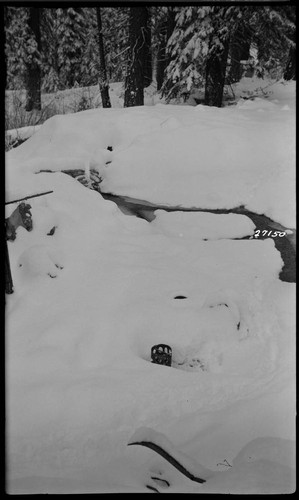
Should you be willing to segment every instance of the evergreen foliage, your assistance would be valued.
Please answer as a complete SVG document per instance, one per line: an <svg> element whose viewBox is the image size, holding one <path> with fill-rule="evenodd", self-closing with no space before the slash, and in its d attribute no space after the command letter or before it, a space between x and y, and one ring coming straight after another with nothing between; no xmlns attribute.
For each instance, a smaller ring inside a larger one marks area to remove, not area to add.
<svg viewBox="0 0 299 500"><path fill-rule="evenodd" d="M99 65L99 84L103 108L111 108L111 103L109 93L109 82L107 78L106 61L104 43L103 39L102 24L102 16L100 7L96 7L97 20L98 36L99 60L100 64Z"/></svg>
<svg viewBox="0 0 299 500"><path fill-rule="evenodd" d="M5 24L6 46L5 44L6 54L7 84L8 88L22 88L22 86L26 77L27 63L37 56L36 49L37 49L36 42L28 24L29 14L28 8L22 7L6 7Z"/></svg>
<svg viewBox="0 0 299 500"><path fill-rule="evenodd" d="M41 10L37 7L29 7L29 13L28 24L31 37L33 42L30 48L26 63L26 87L27 91L26 102L26 111L41 110L41 47L40 24L40 18Z"/></svg>
<svg viewBox="0 0 299 500"><path fill-rule="evenodd" d="M185 6L117 7L101 7L102 38L105 55L107 81L122 81L128 86L131 79L131 92L143 93L143 89L151 83L153 74L162 96L169 100L197 88L205 89L205 103L209 105L221 105L223 86L238 81L244 73L244 60L261 79L266 73L275 78L296 79L296 8L291 5L224 4L194 5ZM4 7L6 70L6 88L11 89L28 89L28 69L35 67L41 72L41 86L43 91L52 92L68 88L96 85L100 82L102 69L96 8L79 6L56 8L40 7L40 44L30 26L30 7ZM139 37L131 17L139 10L147 13ZM134 43L138 44L139 75L138 80L132 52ZM139 98L138 103L144 102Z"/></svg>
<svg viewBox="0 0 299 500"><path fill-rule="evenodd" d="M207 67L210 73L211 59L217 64L224 60L222 56L229 47L228 62L222 69L226 77L231 69L231 81L236 81L241 78L242 71L240 67L241 58L248 56L250 47L256 50L257 56L252 62L258 75L262 77L265 71L275 70L281 76L286 65L290 47L294 47L295 17L295 9L291 6L274 6L235 5L228 6L210 5L208 6L189 6L178 9L176 16L174 31L168 42L167 51L171 60L167 68L166 75L161 93L169 98L173 98L185 91L189 91L194 87L207 87Z"/></svg>

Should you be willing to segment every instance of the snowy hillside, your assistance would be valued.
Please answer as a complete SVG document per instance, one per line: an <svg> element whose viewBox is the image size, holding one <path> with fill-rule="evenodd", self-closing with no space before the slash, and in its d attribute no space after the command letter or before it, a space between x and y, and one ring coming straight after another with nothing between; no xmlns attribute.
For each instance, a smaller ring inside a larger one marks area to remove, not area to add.
<svg viewBox="0 0 299 500"><path fill-rule="evenodd" d="M138 108L98 109L49 118L25 143L6 154L6 201L46 191L54 193L30 200L34 230L30 232L19 226L16 240L7 242L15 292L6 296L6 347L7 485L9 493L149 492L148 484L162 492L205 493L292 493L295 487L295 284L278 280L283 263L272 239L239 239L254 234L255 226L245 215L156 211L153 222L123 214L115 204L60 171L83 168L87 179L93 169L102 177L102 192L115 193L165 205L227 210L242 205L253 212L263 213L286 228L295 228L295 82L274 83L267 98L240 99L235 107L215 108L157 104ZM204 484L192 482L154 451L127 445L136 431L146 428L149 436L157 436L188 463L211 472ZM151 346L162 342L172 347L172 367L151 363ZM18 205L7 205L7 218Z"/></svg>

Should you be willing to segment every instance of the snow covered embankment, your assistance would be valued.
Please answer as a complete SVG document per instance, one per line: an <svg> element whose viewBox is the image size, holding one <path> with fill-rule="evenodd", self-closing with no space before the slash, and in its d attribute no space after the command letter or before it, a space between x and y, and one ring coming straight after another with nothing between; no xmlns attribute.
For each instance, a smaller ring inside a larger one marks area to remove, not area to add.
<svg viewBox="0 0 299 500"><path fill-rule="evenodd" d="M246 444L263 437L294 440L295 403L294 316L294 285L277 280L283 262L271 241L222 240L254 229L248 219L202 214L184 214L184 220L166 213L152 223L123 215L115 205L64 174L33 174L43 168L54 170L93 165L106 175L106 187L118 156L131 154L131 166L137 158L134 154L136 143L152 144L152 138L165 122L171 127L183 121L186 134L204 124L194 123L198 109L158 106L153 108L85 112L51 119L28 141L7 155L7 192L10 199L44 190L53 190L54 194L32 200L33 231L29 233L20 227L15 242L8 242L15 290L14 294L6 296L6 339L8 487L11 492L108 492L145 491L145 480L151 468L163 470L168 478L171 470L143 450L127 449L127 442L138 427L147 426L163 433L187 455L209 469L219 471L218 463L226 459L230 464ZM232 477L229 492L237 491L243 481L245 493L269 491L267 479L263 482L256 463L246 467L246 472L234 467L225 477ZM171 202L171 189L166 188L172 177L170 168L178 169L178 164L169 162L163 149L165 170L147 184L148 194L160 199L163 189ZM150 363L150 346L163 341L173 347L174 368ZM180 190L174 182L172 194L181 195L190 206L199 177L196 172L188 177L182 162ZM294 487L289 469L277 466L272 459L264 467L279 479L273 487L288 492ZM217 487L207 481L204 485L182 482L180 473L176 470L171 477L173 491L213 491ZM233 188L242 178L235 179L235 168L222 176L226 197L231 192L230 204L236 202ZM127 169L126 183L145 193L141 163L139 172ZM248 169L241 193L254 194L244 186L254 186L255 167L250 178ZM278 200L274 208L291 225L284 202ZM201 179L210 179L210 201L217 191L208 172L200 172ZM249 123L250 117L240 110L239 122ZM268 197L269 212L273 211L274 198ZM224 479L216 486L225 492ZM187 296L185 300L174 300L177 295ZM176 143L179 160L181 143ZM216 239L204 241L207 234ZM210 122L206 121L208 135Z"/></svg>

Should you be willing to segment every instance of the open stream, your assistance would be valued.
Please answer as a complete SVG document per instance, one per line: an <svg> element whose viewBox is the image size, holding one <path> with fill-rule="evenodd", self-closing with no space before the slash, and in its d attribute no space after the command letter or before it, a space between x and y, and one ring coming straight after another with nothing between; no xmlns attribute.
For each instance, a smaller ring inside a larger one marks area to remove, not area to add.
<svg viewBox="0 0 299 500"><path fill-rule="evenodd" d="M286 228L279 223L262 214L258 214L248 210L243 206L227 209L211 209L196 207L170 206L169 205L157 204L123 195L114 194L101 191L100 187L101 179L97 175L92 188L97 191L106 199L114 202L124 214L138 217L150 222L156 218L155 210L163 210L169 212L177 211L182 212L203 212L217 214L237 214L244 215L250 218L257 228L255 232L259 231L258 236L250 234L241 238L231 238L235 239L265 239L270 237L273 239L276 249L280 252L284 265L279 276L280 280L292 283L296 283L296 229L292 228ZM62 170L62 172L70 175L86 185L84 181L85 176L83 170ZM282 236L270 236L276 231L286 234ZM40 172L49 172L54 173L50 170L40 170Z"/></svg>
<svg viewBox="0 0 299 500"><path fill-rule="evenodd" d="M296 282L296 230L291 228L286 228L280 224L272 220L266 216L249 211L243 206L230 209L206 209L194 207L171 206L159 204L154 204L147 201L109 193L102 192L99 188L98 190L105 199L115 202L121 211L126 214L136 216L144 219L150 222L155 219L155 210L164 210L168 212L178 211L183 212L204 212L218 214L228 214L232 213L237 214L244 215L250 218L256 226L256 230L261 230L257 239L267 239L270 231L277 231L284 232L289 231L283 236L273 237L276 249L280 252L284 265L280 273L279 277L281 281L290 282ZM235 239L254 239L254 235L249 235L242 238L232 238Z"/></svg>

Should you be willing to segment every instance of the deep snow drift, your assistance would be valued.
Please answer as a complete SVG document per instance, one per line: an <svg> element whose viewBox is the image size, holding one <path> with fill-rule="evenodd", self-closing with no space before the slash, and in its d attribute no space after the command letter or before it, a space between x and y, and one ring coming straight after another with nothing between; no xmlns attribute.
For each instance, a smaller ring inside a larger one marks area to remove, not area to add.
<svg viewBox="0 0 299 500"><path fill-rule="evenodd" d="M278 83L272 100L244 102L228 109L163 105L131 109L94 110L49 119L28 141L6 155L7 201L50 189L54 193L32 200L33 232L18 227L16 240L8 243L15 293L6 296L7 485L11 493L146 492L153 476L166 479L170 487L155 486L166 492L290 493L295 489L294 451L295 427L295 285L277 279L283 263L272 239L232 240L255 232L253 223L245 216L157 211L152 223L122 214L116 206L63 173L34 173L41 170L84 169L96 168L103 177L103 189L153 201L216 208L246 205L249 209L263 212L289 227L294 227L294 84ZM133 434L141 426L163 433L186 457L215 472L204 485L192 483L153 451L126 446ZM150 362L150 347L158 342L172 345L173 367L159 366ZM8 204L7 216L17 206ZM186 300L175 300L176 295L184 295Z"/></svg>
<svg viewBox="0 0 299 500"><path fill-rule="evenodd" d="M22 161L23 169L27 166L33 171L44 169L58 170L72 168L97 169L103 177L102 190L159 203L173 205L196 206L202 208L230 208L243 205L249 210L264 214L286 226L295 227L295 117L294 102L295 82L279 81L270 87L268 98L249 100L240 99L237 105L220 109L201 105L195 107L166 105L146 106L124 109L100 109L85 111L71 115L52 116L35 134L30 142L11 151L10 158ZM107 151L108 146L113 147L113 152Z"/></svg>

